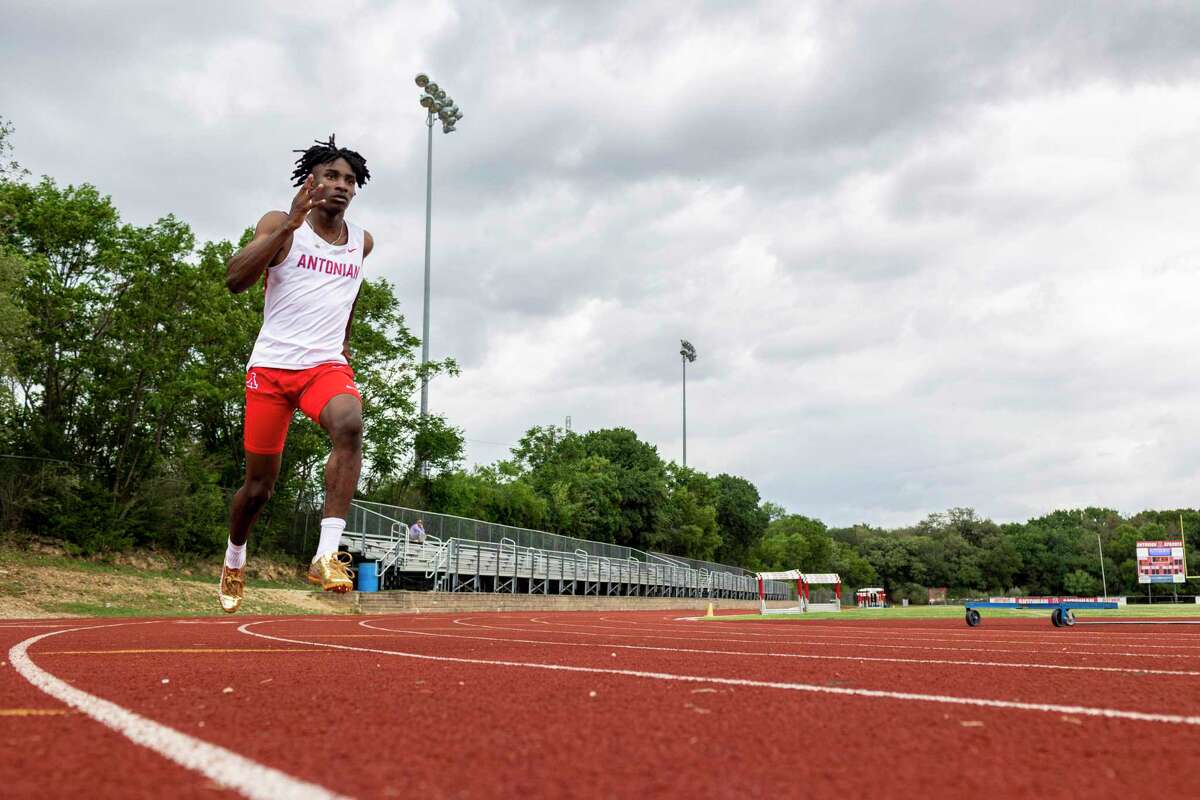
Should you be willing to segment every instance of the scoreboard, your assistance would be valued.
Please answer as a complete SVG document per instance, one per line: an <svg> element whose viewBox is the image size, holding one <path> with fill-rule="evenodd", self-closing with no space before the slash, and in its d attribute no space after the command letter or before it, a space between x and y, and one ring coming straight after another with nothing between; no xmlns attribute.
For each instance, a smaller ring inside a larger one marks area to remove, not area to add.
<svg viewBox="0 0 1200 800"><path fill-rule="evenodd" d="M1184 583L1186 579L1186 567L1184 551L1184 542L1180 540L1157 540L1153 541L1138 541L1136 545L1138 577L1139 584L1160 583Z"/></svg>

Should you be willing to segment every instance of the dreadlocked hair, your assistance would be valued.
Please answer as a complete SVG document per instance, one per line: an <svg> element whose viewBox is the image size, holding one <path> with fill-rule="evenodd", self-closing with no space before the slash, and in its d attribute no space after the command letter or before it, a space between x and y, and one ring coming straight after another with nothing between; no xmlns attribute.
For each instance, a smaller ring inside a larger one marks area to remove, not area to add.
<svg viewBox="0 0 1200 800"><path fill-rule="evenodd" d="M317 166L342 158L346 160L354 173L358 187L362 187L371 177L363 157L359 153L344 147L337 147L334 134L331 134L327 142L316 140L313 146L306 149L293 151L302 155L296 160L296 167L292 175L294 186L300 187Z"/></svg>

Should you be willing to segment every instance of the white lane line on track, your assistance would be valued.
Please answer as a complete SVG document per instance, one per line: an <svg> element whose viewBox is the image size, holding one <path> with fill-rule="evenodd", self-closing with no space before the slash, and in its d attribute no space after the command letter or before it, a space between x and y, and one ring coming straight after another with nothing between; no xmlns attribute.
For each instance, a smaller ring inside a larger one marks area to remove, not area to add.
<svg viewBox="0 0 1200 800"><path fill-rule="evenodd" d="M1067 631L1025 631L1005 628L997 630L974 630L968 633L940 628L918 628L886 626L826 625L816 621L796 620L791 625L820 635L824 632L864 631L874 636L910 633L917 637L937 637L978 641L996 641L1056 644L1066 635L1075 640L1095 639L1097 643L1124 644L1128 641L1139 640L1162 641L1164 634L1107 633L1082 631L1076 626ZM770 638L772 634L786 632L789 623L770 623L738 622L716 625L721 628L736 628L748 635ZM1089 625L1174 625L1185 623L1169 620L1152 621L1108 620L1080 617L1078 624ZM626 627L649 630L680 629L678 625L603 617L600 621L622 623ZM1171 638L1200 638L1200 634L1172 631ZM704 617L676 617L671 622L696 622ZM1185 649L1200 649L1200 644L1178 644ZM990 639L995 635L1010 637L1025 636L1029 638ZM1175 645L1144 645L1134 644L1130 646L1171 647ZM1200 625L1200 618L1186 623Z"/></svg>
<svg viewBox="0 0 1200 800"><path fill-rule="evenodd" d="M808 637L842 641L855 641L868 640L875 642L882 638L903 641L939 642L949 644L956 644L963 640L953 637L949 638L889 636L885 631L858 635L852 634L826 633L813 630L805 630L802 634ZM529 621L557 628L585 628L593 630L615 630L625 632L629 631L629 626L615 626L586 623L554 622L545 621L531 617ZM1011 644L1031 646L1045 644L1068 644L1072 641L1065 638L1059 642L1049 639L1040 641L986 638L979 637L975 641L979 643ZM1157 645L1120 642L1115 642L1111 645L1130 648L1161 650L1175 650L1179 649L1194 650L1200 649L1200 645ZM747 632L743 635L755 636L778 641L778 637L772 637L766 634ZM1085 641L1079 643L1088 646L1097 646L1105 642ZM1063 632L1060 636L1076 638L1070 634ZM1180 657L1195 657L1187 654L1176 654ZM1153 658L1157 653L1146 653Z"/></svg>
<svg viewBox="0 0 1200 800"><path fill-rule="evenodd" d="M314 645L353 652L366 653L436 662L529 669L638 678L658 681L725 685L831 695L1029 711L1181 725L1200 726L1200 717L1093 707L997 700L992 699L815 685L811 684L691 675L637 670L598 668L546 663L443 656L328 643L313 642L270 635L250 630L251 626L263 624L268 621L244 623L237 630L242 633L264 639L295 644Z"/></svg>
<svg viewBox="0 0 1200 800"><path fill-rule="evenodd" d="M774 644L804 646L906 650L941 652L1006 653L1021 655L1066 656L1077 656L1081 655L1146 659L1196 659L1192 654L1133 653L1113 651L1069 650L1061 649L1050 652L1043 649L1026 650L985 647L933 646L914 644L890 644L867 642L854 643L799 639L773 639L766 643L760 639L708 638L696 636L669 636L662 634L613 633L570 630L541 630L533 631L521 628L479 625L471 622L469 617L454 619L454 624L470 627L477 627L523 633L548 633L567 636L586 636L616 638L621 636L641 639L748 644ZM608 627L609 631L621 629Z"/></svg>
<svg viewBox="0 0 1200 800"><path fill-rule="evenodd" d="M197 772L218 784L254 800L270 800L274 798L332 800L344 800L344 796L333 793L321 786L298 779L220 747L192 737L142 716L111 702L87 693L70 685L34 664L27 652L31 645L52 636L103 627L148 623L120 623L53 631L26 639L9 649L9 661L19 674L40 690L90 717L134 742L186 768Z"/></svg>
<svg viewBox="0 0 1200 800"><path fill-rule="evenodd" d="M914 631L910 634L894 633L902 629L845 628L825 626L813 626L814 635L848 638L884 637L917 640L950 642L963 641L1057 646L1068 643L1159 650L1200 650L1200 643L1172 641L1168 644L1162 644L1166 634L1142 635L1123 633L1102 633L1098 631L1085 631L1075 627L1043 634L1031 633L1024 638L1013 638L1021 636L1021 632L1011 630L964 633L942 630ZM1080 619L1078 624L1123 624ZM860 630L862 634L844 634L848 630ZM1178 639L1180 634L1171 633L1172 640ZM769 636L764 633L755 635Z"/></svg>
<svg viewBox="0 0 1200 800"><path fill-rule="evenodd" d="M1168 670L1077 665L1063 665L943 659L928 659L784 653L670 647L583 642L563 642L455 634L435 633L426 631L402 630L380 627L365 620L358 623L361 627L395 634L412 635L506 643L515 643L572 647L585 647L675 653L779 658L930 665L946 665L1075 671L1167 676L1200 677L1200 671Z"/></svg>
<svg viewBox="0 0 1200 800"><path fill-rule="evenodd" d="M880 633L907 632L917 634L955 637L979 640L991 633L1013 636L1027 635L1030 642L1052 642L1067 633L1049 630L1028 630L1006 628L987 630L960 631L937 627L920 627L885 625L858 625L847 623L828 624L822 621L799 619L786 622L769 622L739 621L734 625L726 624L720 627L733 627L755 631L778 631L782 625L785 629L789 623L810 630L846 631L853 630ZM705 619L701 616L674 617L647 622L635 618L627 619L600 617L600 621L620 623L628 627L662 629L666 628L679 629L670 623ZM1162 641L1163 633L1139 635L1134 633L1109 634L1081 631L1076 626L1068 634L1074 638L1095 638L1110 640L1118 636L1122 639ZM1078 624L1115 624L1144 625L1177 624L1174 620L1108 620L1081 615ZM1172 632L1173 637L1200 638L1200 633ZM1200 618L1195 618L1186 623L1200 625ZM770 636L766 632L752 635Z"/></svg>

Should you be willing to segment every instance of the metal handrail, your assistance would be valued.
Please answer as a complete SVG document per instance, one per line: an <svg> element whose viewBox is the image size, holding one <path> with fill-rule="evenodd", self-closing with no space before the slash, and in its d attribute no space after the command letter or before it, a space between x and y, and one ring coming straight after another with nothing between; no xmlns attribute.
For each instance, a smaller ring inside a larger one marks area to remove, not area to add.
<svg viewBox="0 0 1200 800"><path fill-rule="evenodd" d="M459 576L479 587L478 575L492 576L502 583L506 577L514 579L527 575L532 584L556 579L570 585L584 581L583 592L599 591L604 583L616 583L641 587L637 592L661 596L718 596L718 591L757 596L757 581L723 571L693 569L670 558L656 557L644 561L633 555L616 559L595 555L581 548L567 552L523 546L507 536L497 542L427 536L424 546L411 542L402 533L406 528L399 522L366 537L354 532L348 539L354 544L386 552L379 558L378 573L382 582L390 570L424 566L425 578L434 578L435 588L463 589ZM769 599L786 597L790 589L790 583L771 581L766 588Z"/></svg>

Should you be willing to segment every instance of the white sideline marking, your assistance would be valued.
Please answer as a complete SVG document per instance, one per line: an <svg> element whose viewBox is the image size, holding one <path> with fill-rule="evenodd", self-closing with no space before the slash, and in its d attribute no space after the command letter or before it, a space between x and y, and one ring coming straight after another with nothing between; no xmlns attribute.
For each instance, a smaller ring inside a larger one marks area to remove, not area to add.
<svg viewBox="0 0 1200 800"><path fill-rule="evenodd" d="M274 798L336 800L344 800L344 796L335 794L321 786L303 781L212 744L199 740L137 714L113 703L79 690L38 667L27 654L29 646L47 637L113 625L103 625L54 631L26 639L9 649L9 660L15 669L34 686L133 741L186 768L196 771L224 787L256 800L270 800Z"/></svg>
<svg viewBox="0 0 1200 800"><path fill-rule="evenodd" d="M839 622L831 626L820 620L802 620L805 630L846 631L857 630L870 632L874 634L894 632L909 632L927 635L967 637L979 642L989 633L1001 633L1012 636L1025 635L1030 639L1009 641L1027 641L1031 643L1054 643L1063 634L1053 630L1040 631L1003 628L989 630L954 631L943 628L922 628L914 627L857 625ZM1108 621L1088 616L1079 618L1077 624L1123 624L1136 625L1179 624L1173 620L1148 620L1139 618ZM610 617L601 617L601 621L621 623L627 627L663 629L678 629L678 626L667 626L660 622L645 622L635 619L624 620ZM737 627L765 631L773 630L778 627L777 623L744 620L738 622ZM1074 630L1071 638L1089 637L1111 642L1114 635ZM1162 640L1162 634L1151 634L1141 635L1122 632L1121 639L1133 639ZM665 622L680 621L691 621L705 619L701 616L668 618ZM1200 638L1200 634L1179 632L1172 635L1179 637ZM752 633L747 631L747 635L770 637L768 633ZM1200 619L1193 618L1188 624L1200 624ZM997 619L1019 619L1014 617ZM937 622L943 618L932 618Z"/></svg>
<svg viewBox="0 0 1200 800"><path fill-rule="evenodd" d="M674 641L811 646L952 652L1009 653L1027 656L1074 656L1079 655L1125 657L1143 659L1196 658L1188 654L1138 653L1112 651L1098 651L1057 649L1052 651L1044 649L1026 650L986 647L936 646L863 642L833 642L802 639L740 639L728 637L670 636L663 634L611 633L570 630L552 630L546 632L555 635L618 638L618 637ZM527 633L536 632L521 628L484 625L469 621L474 618L464 617L453 620L454 624L462 625L467 627ZM610 630L621 630L616 628L606 627Z"/></svg>
<svg viewBox="0 0 1200 800"><path fill-rule="evenodd" d="M805 624L807 630L795 632L810 638L820 638L834 640L859 641L865 640L876 641L880 640L903 641L938 642L958 644L960 636L971 637L968 641L983 644L1012 644L1030 646L1051 644L1057 646L1062 643L1049 637L1037 640L984 638L986 634L957 633L945 631L937 631L937 636L926 636L914 637L889 635L885 629L863 634L824 633L820 631L842 631L842 628L820 627ZM1128 642L1083 641L1074 642L1087 646L1103 646L1107 644L1117 647L1169 650L1181 648L1189 650L1200 650L1200 645L1182 644L1144 644ZM602 625L584 622L550 622L531 617L530 622L561 628L581 628L628 631L631 626ZM747 631L738 635L756 636L775 641L782 641L766 633L758 633ZM1083 634L1092 637L1103 637L1103 634ZM649 626L642 626L638 629L646 630ZM1051 636L1063 636L1062 632ZM1191 655L1179 654L1189 658ZM1070 636L1075 639L1075 635Z"/></svg>
<svg viewBox="0 0 1200 800"><path fill-rule="evenodd" d="M613 675L663 681L725 685L759 688L769 688L799 692L971 706L1015 710L1023 710L1128 720L1200 726L1200 717L1088 707L915 693L815 685L811 684L702 676L636 670L600 668L532 662L508 661L432 655L328 643L319 643L273 636L249 630L252 625L263 624L259 621L240 625L238 631L252 636L281 642L319 646L349 651L448 663L512 667L591 674Z"/></svg>
<svg viewBox="0 0 1200 800"><path fill-rule="evenodd" d="M667 647L579 642L565 642L440 633L412 630L399 630L372 625L365 620L358 623L361 627L397 634L426 636L487 641L498 643L516 643L561 646L656 651L662 652L823 660L949 665L1079 671L1196 677L1200 676L1200 671L1171 670L1080 665L1063 665L945 659L929 659L784 653Z"/></svg>

